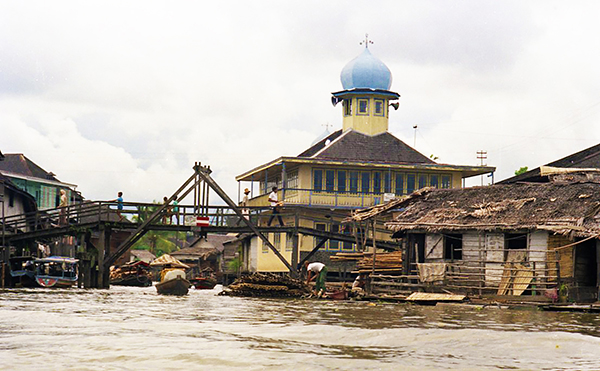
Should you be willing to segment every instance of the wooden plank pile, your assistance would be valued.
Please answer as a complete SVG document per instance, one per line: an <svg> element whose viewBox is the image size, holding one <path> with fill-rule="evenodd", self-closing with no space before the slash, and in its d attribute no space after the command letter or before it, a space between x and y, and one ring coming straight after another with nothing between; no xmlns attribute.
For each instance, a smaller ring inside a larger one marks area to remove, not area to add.
<svg viewBox="0 0 600 371"><path fill-rule="evenodd" d="M333 261L357 261L357 269L362 273L367 273L372 271L373 267L373 254L370 252L364 252L360 253L338 253L329 258ZM375 271L385 271L402 270L402 251L393 251L395 252L377 253L375 257Z"/></svg>
<svg viewBox="0 0 600 371"><path fill-rule="evenodd" d="M287 275L278 275L270 273L256 273L243 276L237 279L230 285L222 291L219 295L250 297L264 297L271 298L294 297L302 297L311 295L311 291L304 281L292 278Z"/></svg>

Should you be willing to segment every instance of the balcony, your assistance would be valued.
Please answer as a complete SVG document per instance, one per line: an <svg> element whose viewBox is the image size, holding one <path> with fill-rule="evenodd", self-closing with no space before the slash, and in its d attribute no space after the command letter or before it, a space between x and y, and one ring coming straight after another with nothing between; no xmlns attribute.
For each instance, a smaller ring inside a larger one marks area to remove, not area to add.
<svg viewBox="0 0 600 371"><path fill-rule="evenodd" d="M301 189L289 188L278 191L278 199L283 200L286 205L308 206L336 208L347 208L351 209L369 207L384 202L384 194L380 193L376 194L371 192L367 193L356 192L352 193L348 192L340 192L316 191L309 189ZM269 206L268 198L268 194L264 194L253 198L249 202L249 206L262 207Z"/></svg>

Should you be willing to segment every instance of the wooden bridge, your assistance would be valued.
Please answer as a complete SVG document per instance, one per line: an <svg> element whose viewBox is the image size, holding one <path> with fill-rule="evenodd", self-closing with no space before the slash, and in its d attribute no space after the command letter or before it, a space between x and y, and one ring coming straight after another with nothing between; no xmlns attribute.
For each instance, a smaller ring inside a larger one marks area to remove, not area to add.
<svg viewBox="0 0 600 371"><path fill-rule="evenodd" d="M281 260L293 276L297 275L303 263L322 247L328 239L371 246L373 242L371 238L365 238L359 242L356 236L303 227L298 224L301 207L287 207L280 214L296 222L284 226L263 226L270 215L267 208L249 207L249 214L244 215L241 209L236 205L210 176L211 169L196 162L192 176L163 204L124 202L122 211L117 209L117 203L113 201L88 201L63 208L58 208L2 218L2 238L4 250L0 260L7 262L9 257L9 246L22 247L36 245L38 241L46 242L73 236L79 241L77 255L84 263L80 265L83 287L108 288L109 268L141 238L150 230L193 232L201 236L211 233L247 233L255 235ZM271 233L289 233L293 237L292 262L287 261L264 234ZM311 252L298 262L298 235L315 236L319 241ZM172 201L185 199L191 192L193 196L193 205L178 204L176 213L173 209ZM226 205L209 205L209 191L215 192ZM397 249L398 245L389 241L377 241L377 247L392 250ZM116 239L120 242L116 248L111 248ZM197 223L199 219L204 222L200 227ZM127 236L119 239L116 235Z"/></svg>

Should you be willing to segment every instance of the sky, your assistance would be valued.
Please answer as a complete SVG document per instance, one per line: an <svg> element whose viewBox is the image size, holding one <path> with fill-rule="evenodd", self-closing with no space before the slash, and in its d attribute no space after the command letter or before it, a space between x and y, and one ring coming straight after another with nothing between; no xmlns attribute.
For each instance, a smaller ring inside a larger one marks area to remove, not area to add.
<svg viewBox="0 0 600 371"><path fill-rule="evenodd" d="M234 176L282 156L297 156L326 130L333 131L342 127L342 107L331 105L331 92L342 90L340 79L341 68L363 51L360 42L368 32L371 52L388 66L393 76L391 90L401 94L399 110L390 112L389 132L427 156L436 156L439 163L478 165L477 151L487 151L485 164L496 167L495 181L509 177L522 166L534 168L600 143L600 89L600 3L592 1L356 1L334 2L312 1L22 1L0 0L0 152L23 154L62 181L74 184L87 200L112 200L122 190L126 201L150 202L172 194L191 175L194 162L212 166L213 177L235 201L239 190ZM473 178L466 184L479 185L481 178Z"/></svg>

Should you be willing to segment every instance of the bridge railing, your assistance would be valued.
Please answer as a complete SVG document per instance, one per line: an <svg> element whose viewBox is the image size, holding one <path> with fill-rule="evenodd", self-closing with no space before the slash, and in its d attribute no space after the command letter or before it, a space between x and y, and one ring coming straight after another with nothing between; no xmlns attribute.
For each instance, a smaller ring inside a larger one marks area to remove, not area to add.
<svg viewBox="0 0 600 371"><path fill-rule="evenodd" d="M118 210L117 202L107 201L88 201L59 208L40 210L23 214L8 216L1 219L8 236L18 233L24 233L42 230L102 222L129 223L133 225L140 224L150 217L160 205L155 203L134 203L124 202L122 210ZM207 217L209 226L218 227L244 225L237 214L229 206L206 206L182 205L168 207L151 225L163 225L196 226L198 216ZM247 207L242 212L257 225L265 226L272 215L271 207ZM296 211L283 208L279 213L289 227L295 219ZM276 217L272 225L279 225Z"/></svg>

